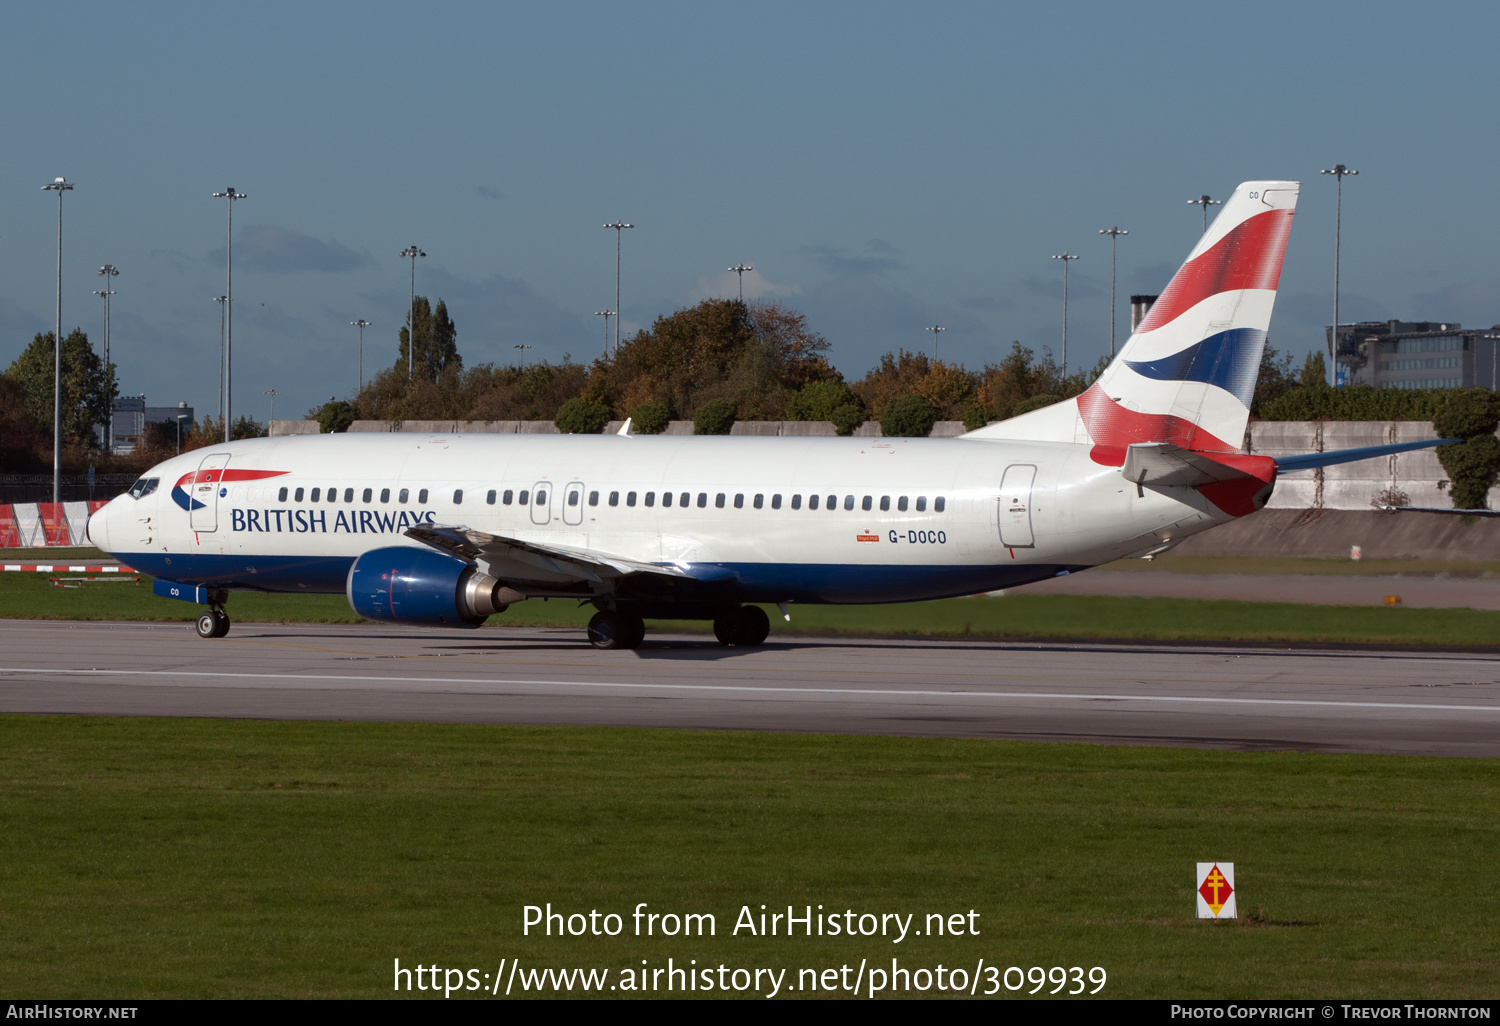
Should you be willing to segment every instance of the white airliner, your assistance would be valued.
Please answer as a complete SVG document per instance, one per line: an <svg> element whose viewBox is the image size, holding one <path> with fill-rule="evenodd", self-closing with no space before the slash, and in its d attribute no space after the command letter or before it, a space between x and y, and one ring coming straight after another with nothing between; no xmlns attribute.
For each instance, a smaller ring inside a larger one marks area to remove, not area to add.
<svg viewBox="0 0 1500 1026"><path fill-rule="evenodd" d="M872 603L934 599L1008 588L1168 548L1184 538L1262 508L1279 471L1323 466L1436 444L1420 442L1276 459L1239 453L1299 188L1294 181L1241 184L1107 371L1082 396L952 439L633 436L595 436L343 434L248 440L196 450L161 463L89 520L92 542L156 579L156 593L205 604L199 635L221 638L228 630L227 592L345 593L354 612L373 621L470 628L526 597L567 597L597 606L587 636L599 648L633 648L643 640L645 618L712 619L718 640L729 645L760 645L770 622L760 604Z"/></svg>

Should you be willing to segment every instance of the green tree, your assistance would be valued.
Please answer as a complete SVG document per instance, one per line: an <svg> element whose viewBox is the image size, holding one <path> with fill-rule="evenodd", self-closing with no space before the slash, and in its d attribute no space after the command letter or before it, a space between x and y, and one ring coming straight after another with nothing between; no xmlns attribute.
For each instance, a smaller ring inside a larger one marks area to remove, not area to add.
<svg viewBox="0 0 1500 1026"><path fill-rule="evenodd" d="M1263 349L1251 405L1251 414L1262 417L1262 407L1275 401L1299 384L1298 378L1294 376L1292 369L1292 357L1291 353L1281 354L1267 342Z"/></svg>
<svg viewBox="0 0 1500 1026"><path fill-rule="evenodd" d="M832 421L839 435L848 436L865 420L865 409L861 401L841 378L835 377L807 383L794 395L786 407L787 419L807 421Z"/></svg>
<svg viewBox="0 0 1500 1026"><path fill-rule="evenodd" d="M652 400L635 407L630 413L632 433L651 435L660 433L665 430L671 420L671 409L664 401Z"/></svg>
<svg viewBox="0 0 1500 1026"><path fill-rule="evenodd" d="M927 437L937 419L937 408L930 399L919 393L909 393L890 400L886 403L881 420L882 434L891 437Z"/></svg>
<svg viewBox="0 0 1500 1026"><path fill-rule="evenodd" d="M565 434L599 434L610 420L610 411L607 406L581 398L573 398L562 404L554 420L559 431Z"/></svg>
<svg viewBox="0 0 1500 1026"><path fill-rule="evenodd" d="M1455 509L1488 509L1488 493L1500 475L1500 439L1495 438L1495 430L1500 424L1500 397L1485 388L1453 390L1433 417L1434 428L1441 437L1462 439L1460 443L1441 446L1437 449L1438 458L1451 480L1450 493Z"/></svg>
<svg viewBox="0 0 1500 1026"><path fill-rule="evenodd" d="M86 333L76 327L63 341L61 355L62 435L65 441L91 448L97 445L93 426L106 423L112 412L117 390L113 366L106 368L91 346ZM39 333L6 372L6 377L19 388L27 416L35 426L50 438L53 422L54 376L54 333Z"/></svg>
<svg viewBox="0 0 1500 1026"><path fill-rule="evenodd" d="M407 314L407 323L399 331L398 359L395 369L404 378L407 372L411 322L415 313L415 355L411 375L414 381L436 382L447 367L462 368L462 359L456 347L456 327L448 314L444 301L439 299L436 310L431 310L426 296L416 296L413 311Z"/></svg>
<svg viewBox="0 0 1500 1026"><path fill-rule="evenodd" d="M728 399L721 398L708 401L698 408L694 415L694 435L726 435L730 433L736 418L736 411L734 403Z"/></svg>
<svg viewBox="0 0 1500 1026"><path fill-rule="evenodd" d="M1314 350L1307 357L1300 375L1299 385L1304 388L1329 388L1327 377L1327 370L1322 351Z"/></svg>
<svg viewBox="0 0 1500 1026"><path fill-rule="evenodd" d="M356 408L348 401L334 400L326 403L316 411L315 419L318 421L321 433L340 433L347 432L348 428L359 417Z"/></svg>

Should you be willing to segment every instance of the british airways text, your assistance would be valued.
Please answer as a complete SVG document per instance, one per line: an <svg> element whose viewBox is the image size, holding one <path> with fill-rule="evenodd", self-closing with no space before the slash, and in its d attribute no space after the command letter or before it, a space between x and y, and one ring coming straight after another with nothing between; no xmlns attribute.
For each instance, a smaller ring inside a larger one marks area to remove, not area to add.
<svg viewBox="0 0 1500 1026"><path fill-rule="evenodd" d="M435 511L419 511L337 510L330 524L328 510L278 509L235 509L231 510L231 528L235 532L290 533L390 533L401 534L411 527L435 523Z"/></svg>

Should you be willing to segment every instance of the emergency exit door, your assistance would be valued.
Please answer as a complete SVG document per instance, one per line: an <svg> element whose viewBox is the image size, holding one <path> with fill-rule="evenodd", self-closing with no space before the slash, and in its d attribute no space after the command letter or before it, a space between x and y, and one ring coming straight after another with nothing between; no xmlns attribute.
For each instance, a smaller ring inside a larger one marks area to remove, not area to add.
<svg viewBox="0 0 1500 1026"><path fill-rule="evenodd" d="M1008 466L1003 475L999 500L999 528L1002 544L1009 548L1034 548L1034 538L1031 517L1031 495L1037 469L1035 465L1018 465Z"/></svg>

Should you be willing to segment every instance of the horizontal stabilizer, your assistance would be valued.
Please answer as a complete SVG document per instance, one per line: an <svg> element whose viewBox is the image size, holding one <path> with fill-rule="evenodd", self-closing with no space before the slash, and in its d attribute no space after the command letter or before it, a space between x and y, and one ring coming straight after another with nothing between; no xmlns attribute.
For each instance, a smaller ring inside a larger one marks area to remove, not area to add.
<svg viewBox="0 0 1500 1026"><path fill-rule="evenodd" d="M1257 475L1223 461L1237 458L1227 454L1208 455L1163 442L1129 444L1121 470L1122 475L1133 484L1155 487L1197 487L1219 482L1258 477Z"/></svg>
<svg viewBox="0 0 1500 1026"><path fill-rule="evenodd" d="M1278 470L1284 473L1318 468L1455 443L1458 439L1432 439L1420 441L1374 446L1290 456L1275 457Z"/></svg>

